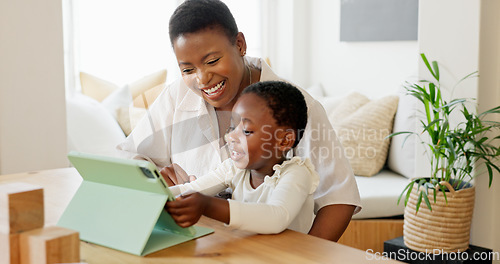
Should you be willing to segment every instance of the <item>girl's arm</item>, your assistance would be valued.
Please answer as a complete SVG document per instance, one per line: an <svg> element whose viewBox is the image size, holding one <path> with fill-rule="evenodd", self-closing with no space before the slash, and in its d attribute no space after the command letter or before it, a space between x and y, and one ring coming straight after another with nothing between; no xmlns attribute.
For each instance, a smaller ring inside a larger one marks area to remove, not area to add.
<svg viewBox="0 0 500 264"><path fill-rule="evenodd" d="M235 173L232 165L232 161L228 159L221 164L216 170L205 176L199 178L189 183L169 187L174 196L180 195L175 201L167 202L165 207L179 226L187 227L195 224L203 214L207 216L225 223L229 223L229 205L227 201L223 199L212 197L216 194L230 186L232 177ZM181 195L183 193L195 191L188 195Z"/></svg>
<svg viewBox="0 0 500 264"><path fill-rule="evenodd" d="M219 193L228 187L230 187L232 176L235 174L233 170L232 162L229 158L216 168L217 169L208 174L188 183L168 187L175 197L187 191L193 191L200 192L204 194L209 196L213 196Z"/></svg>
<svg viewBox="0 0 500 264"><path fill-rule="evenodd" d="M187 227L195 224L203 214L204 215L237 228L263 234L279 233L289 227L291 223L301 211L303 206L306 201L314 191L318 182L318 177L316 173L304 165L293 170L283 171L270 199L264 203L248 202L240 202L232 200L227 200L196 193L178 197L175 201L167 202L167 210L178 224L183 227ZM311 206L310 211L303 213L310 214L312 219L313 211ZM309 230L300 230L306 232ZM201 178L194 182L200 181Z"/></svg>
<svg viewBox="0 0 500 264"><path fill-rule="evenodd" d="M281 175L270 199L263 203L251 203L229 200L230 216L229 226L248 231L264 234L270 234L279 233L288 228L297 215L302 213L311 215L310 219L312 222L313 212L312 204L309 212L300 212L307 199L313 199L310 196L315 190L318 181L316 173L312 174L311 171L304 167L299 167L298 169L288 170ZM306 233L309 230L297 230Z"/></svg>
<svg viewBox="0 0 500 264"><path fill-rule="evenodd" d="M179 226L184 227L188 227L197 223L202 214L204 215L227 224L229 223L229 204L227 200L209 196L196 192L185 196L178 197L175 201L167 202L167 210Z"/></svg>

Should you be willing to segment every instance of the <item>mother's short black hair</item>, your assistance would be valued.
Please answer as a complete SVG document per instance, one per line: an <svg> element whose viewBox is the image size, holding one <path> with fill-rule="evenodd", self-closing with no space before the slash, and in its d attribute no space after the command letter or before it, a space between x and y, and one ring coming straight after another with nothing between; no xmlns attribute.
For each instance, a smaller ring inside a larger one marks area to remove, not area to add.
<svg viewBox="0 0 500 264"><path fill-rule="evenodd" d="M307 105L301 91L291 84L281 81L266 81L264 82L258 82L249 86L243 90L242 95L244 94L253 93L265 100L268 106L272 111L273 118L275 119L278 126L284 126L294 129L296 133L296 139L293 147L296 147L302 137L307 123Z"/></svg>
<svg viewBox="0 0 500 264"><path fill-rule="evenodd" d="M181 35L188 33L193 33L204 29L213 27L222 29L231 42L234 43L238 33L238 29L234 18L226 4L218 0L187 0L177 7L170 19L169 24L169 33L171 44Z"/></svg>

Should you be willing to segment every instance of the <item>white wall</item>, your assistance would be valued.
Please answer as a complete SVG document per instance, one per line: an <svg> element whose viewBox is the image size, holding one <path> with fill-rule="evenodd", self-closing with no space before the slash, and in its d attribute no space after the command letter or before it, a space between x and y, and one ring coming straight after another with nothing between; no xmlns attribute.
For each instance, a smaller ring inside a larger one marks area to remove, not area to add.
<svg viewBox="0 0 500 264"><path fill-rule="evenodd" d="M500 105L500 31L500 21L498 17L500 10L500 2L493 0L420 0L419 15L419 50L440 63L442 83L448 87L452 87L460 78L474 71L479 69L480 79L470 80L455 88L454 97L471 97L478 98L479 111L483 111L492 107ZM497 203L500 199L500 180L497 173L491 189L488 189L488 182L487 177L479 177L476 183L476 199L471 232L471 244L489 248L496 252L500 252L500 227L496 224L500 215L500 210ZM427 168L425 159L418 159L419 165L417 175L425 175ZM419 63L419 71L422 77L428 77L423 63Z"/></svg>
<svg viewBox="0 0 500 264"><path fill-rule="evenodd" d="M479 66L479 70L480 74L478 95L479 111L481 112L496 106L500 106L500 30L500 19L499 15L500 9L500 1L489 0L481 2L480 32ZM474 216L472 226L471 242L486 246L500 253L500 227L497 223L500 218L500 207L497 205L500 200L500 173L495 173L491 189L488 189L488 177L480 177L476 183L476 198ZM500 122L500 117L497 116L495 120ZM498 136L492 133L490 136ZM500 161L496 163L500 167Z"/></svg>
<svg viewBox="0 0 500 264"><path fill-rule="evenodd" d="M416 41L364 42L340 42L340 0L295 0L291 1L279 0L269 0L268 3L271 7L270 13L275 14L274 19L275 23L268 23L269 32L274 32L273 27L278 28L277 34L268 33L269 49L267 56L271 58L272 65L279 75L294 82L305 88L319 83L323 85L328 95L340 96L345 95L353 91L358 91L372 98L395 93L404 81L415 77L417 73L417 66L418 46Z"/></svg>
<svg viewBox="0 0 500 264"><path fill-rule="evenodd" d="M0 1L0 143L0 174L61 167L67 166L66 156L66 134L63 55L62 1L17 0L15 1Z"/></svg>
<svg viewBox="0 0 500 264"><path fill-rule="evenodd" d="M280 75L304 87L320 83L325 87L329 95L345 95L355 90L374 98L395 92L404 80L413 79L417 77L430 78L425 67L418 56L423 51L429 59L439 61L443 86L451 88L464 76L479 69L481 77L464 82L455 88L453 97L478 97L479 111L500 105L500 17L500 1L492 0L419 0L419 41L367 42L339 42L340 0L295 0L291 1L279 0L268 0L270 14L274 14L268 23L267 34L268 47L264 51L264 55L270 57L274 69ZM500 209L497 204L500 199L500 179L497 174L491 189L487 188L487 177L480 177L476 183L477 189L475 210L471 232L471 243L493 249L493 251L500 252L500 227L494 224L500 217ZM428 159L418 154L416 175L425 175L429 173Z"/></svg>
<svg viewBox="0 0 500 264"><path fill-rule="evenodd" d="M453 91L453 97L466 97L477 98L477 79L470 79L453 89L460 79L468 74L478 70L479 38L479 2L476 0L459 0L461 1L447 0L434 1L428 0L419 0L419 53L425 53L428 59L438 61L440 70L440 81L444 92L448 91L448 94L442 93L445 98L451 96ZM417 169L416 175L428 175L430 171L429 159L423 154L424 150L422 144L417 144L417 157L423 157L417 161L416 169ZM425 66L421 59L419 59L419 76L423 79L431 79L431 76ZM435 17L440 17L439 21L436 21ZM464 5L456 4L460 2Z"/></svg>

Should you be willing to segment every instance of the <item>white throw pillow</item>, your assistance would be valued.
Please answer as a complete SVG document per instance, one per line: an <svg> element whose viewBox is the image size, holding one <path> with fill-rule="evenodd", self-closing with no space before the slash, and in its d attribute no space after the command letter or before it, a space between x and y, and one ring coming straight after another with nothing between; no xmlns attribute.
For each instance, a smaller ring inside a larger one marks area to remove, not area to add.
<svg viewBox="0 0 500 264"><path fill-rule="evenodd" d="M328 117L329 117L334 110L338 107L344 98L345 97L339 96L325 96L327 97L318 98L317 100L324 108L326 112Z"/></svg>
<svg viewBox="0 0 500 264"><path fill-rule="evenodd" d="M132 96L128 85L125 85L125 86L121 88L114 91L102 101L102 104L115 119L117 119L117 112L119 108L126 107L130 106L132 102Z"/></svg>
<svg viewBox="0 0 500 264"><path fill-rule="evenodd" d="M319 83L318 83L306 89L307 92L323 106L328 116L336 107L337 107L343 98L343 96L327 96L325 92L324 87Z"/></svg>
<svg viewBox="0 0 500 264"><path fill-rule="evenodd" d="M314 98L318 100L320 98L325 97L326 94L325 93L323 87L319 82L318 84L316 84L307 88L306 91Z"/></svg>
<svg viewBox="0 0 500 264"><path fill-rule="evenodd" d="M413 178L415 175L415 162L416 140L414 135L410 136L405 140L405 139L408 134L402 134L397 136L392 137L388 157L387 165L389 169L408 178ZM416 118L416 107L417 99L411 96L406 94L406 89L402 88L399 92L399 103L394 122L393 133L405 131L415 131L417 119Z"/></svg>
<svg viewBox="0 0 500 264"><path fill-rule="evenodd" d="M67 99L67 123L68 145L68 150L78 151L103 155L112 156L116 156L116 146L125 139L125 135L121 129L117 122L104 106L94 99L81 94L77 94L72 98Z"/></svg>

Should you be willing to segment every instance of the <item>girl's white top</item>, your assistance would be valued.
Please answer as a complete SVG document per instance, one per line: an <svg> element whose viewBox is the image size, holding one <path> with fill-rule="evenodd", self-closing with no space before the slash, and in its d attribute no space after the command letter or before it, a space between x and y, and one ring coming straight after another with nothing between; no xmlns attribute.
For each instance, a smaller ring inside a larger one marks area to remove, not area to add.
<svg viewBox="0 0 500 264"><path fill-rule="evenodd" d="M314 166L309 159L302 160L299 156L273 166L274 173L272 176L265 176L263 183L255 189L251 186L249 170L239 169L234 166L231 159L226 160L214 171L190 183L169 187L175 196L193 190L212 196L230 187L233 191L233 198L229 200L230 219L229 226L248 231L264 234L280 233L287 228L304 233L308 233L312 225L314 217L314 205L313 194L319 184L319 177L315 171Z"/></svg>

